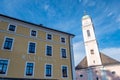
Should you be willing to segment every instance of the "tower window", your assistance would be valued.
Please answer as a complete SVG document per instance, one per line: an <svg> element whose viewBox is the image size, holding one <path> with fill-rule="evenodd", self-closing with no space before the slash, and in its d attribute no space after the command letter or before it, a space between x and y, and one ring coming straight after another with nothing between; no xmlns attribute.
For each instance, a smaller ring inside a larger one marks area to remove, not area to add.
<svg viewBox="0 0 120 80"><path fill-rule="evenodd" d="M95 60L93 60L93 63L95 63Z"/></svg>
<svg viewBox="0 0 120 80"><path fill-rule="evenodd" d="M112 71L112 74L115 74L115 71Z"/></svg>
<svg viewBox="0 0 120 80"><path fill-rule="evenodd" d="M92 50L94 49L90 50L91 54L94 54L94 50Z"/></svg>
<svg viewBox="0 0 120 80"><path fill-rule="evenodd" d="M90 37L90 30L87 30L87 36Z"/></svg>

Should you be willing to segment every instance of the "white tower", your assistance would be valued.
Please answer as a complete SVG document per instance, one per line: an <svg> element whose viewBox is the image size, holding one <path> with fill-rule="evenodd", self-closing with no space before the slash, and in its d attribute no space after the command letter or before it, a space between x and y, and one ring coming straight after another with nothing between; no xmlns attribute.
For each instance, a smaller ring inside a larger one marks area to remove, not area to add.
<svg viewBox="0 0 120 80"><path fill-rule="evenodd" d="M87 59L88 66L102 65L100 64L102 64L99 52L97 42L95 36L93 23L90 16L88 15L84 15L82 18L82 28L84 40L85 47Z"/></svg>

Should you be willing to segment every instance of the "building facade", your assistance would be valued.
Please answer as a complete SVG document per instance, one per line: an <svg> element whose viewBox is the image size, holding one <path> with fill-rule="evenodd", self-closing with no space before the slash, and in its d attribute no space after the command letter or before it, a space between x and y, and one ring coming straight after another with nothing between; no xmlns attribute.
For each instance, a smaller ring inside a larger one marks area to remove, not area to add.
<svg viewBox="0 0 120 80"><path fill-rule="evenodd" d="M35 24L17 19L0 14L0 58L0 78L4 80L9 79L13 80L13 79L17 80L15 79L28 80L26 79L50 80L75 80L74 60L72 46L72 38L75 36L72 34L68 33L53 29L45 27L44 26Z"/></svg>
<svg viewBox="0 0 120 80"><path fill-rule="evenodd" d="M108 56L104 54L99 51L97 41L95 35L94 29L94 25L90 16L88 15L84 15L82 18L82 28L84 41L86 54L85 58L76 66L76 80L120 80L120 62L116 60L111 58Z"/></svg>

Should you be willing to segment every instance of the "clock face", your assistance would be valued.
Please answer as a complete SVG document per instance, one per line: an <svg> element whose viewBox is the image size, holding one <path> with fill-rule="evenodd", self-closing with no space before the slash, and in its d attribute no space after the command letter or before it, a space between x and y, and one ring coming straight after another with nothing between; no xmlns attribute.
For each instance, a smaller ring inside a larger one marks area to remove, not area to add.
<svg viewBox="0 0 120 80"><path fill-rule="evenodd" d="M87 25L91 24L91 20L90 19L87 19L83 20L83 26L87 26Z"/></svg>

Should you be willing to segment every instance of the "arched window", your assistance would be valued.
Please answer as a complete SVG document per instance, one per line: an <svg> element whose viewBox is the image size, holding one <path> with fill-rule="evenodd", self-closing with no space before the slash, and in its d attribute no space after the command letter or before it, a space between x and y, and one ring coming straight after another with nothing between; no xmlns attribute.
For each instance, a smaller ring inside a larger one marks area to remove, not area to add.
<svg viewBox="0 0 120 80"><path fill-rule="evenodd" d="M90 51L91 54L94 54L94 50L92 48Z"/></svg>
<svg viewBox="0 0 120 80"><path fill-rule="evenodd" d="M87 36L90 37L90 30L87 30Z"/></svg>

